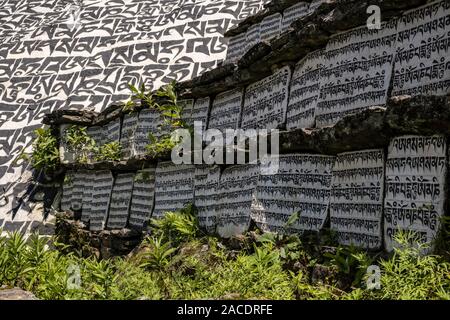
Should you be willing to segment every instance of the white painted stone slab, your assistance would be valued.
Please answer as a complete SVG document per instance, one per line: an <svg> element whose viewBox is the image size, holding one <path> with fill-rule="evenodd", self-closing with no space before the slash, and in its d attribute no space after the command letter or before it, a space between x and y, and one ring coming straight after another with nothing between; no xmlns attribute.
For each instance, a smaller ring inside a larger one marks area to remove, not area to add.
<svg viewBox="0 0 450 320"><path fill-rule="evenodd" d="M315 125L315 113L320 93L320 73L324 65L323 56L323 50L319 50L308 55L298 63L293 74L290 86L290 93L289 104L287 108L287 113L286 128L289 130L300 128L313 128Z"/></svg>
<svg viewBox="0 0 450 320"><path fill-rule="evenodd" d="M398 230L408 230L416 232L421 240L425 242L431 242L438 232L441 217L444 213L445 187L447 171L446 164L446 150L447 146L446 139L441 136L426 137L422 136L402 136L392 140L389 146L386 168L386 180L384 214L384 233L386 250L391 251L394 245L393 237Z"/></svg>
<svg viewBox="0 0 450 320"><path fill-rule="evenodd" d="M120 142L121 128L121 120L122 119L118 118L106 124L106 133L107 143L116 142Z"/></svg>
<svg viewBox="0 0 450 320"><path fill-rule="evenodd" d="M263 231L282 233L296 233L301 234L305 231L318 231L322 229L326 220L331 192L332 169L336 157L320 155L304 154L300 155L279 155L279 168L275 174L260 174L256 191L256 195L252 204L252 218ZM294 213L299 213L299 218L290 226L285 225Z"/></svg>
<svg viewBox="0 0 450 320"><path fill-rule="evenodd" d="M133 186L134 177L134 173L125 173L121 174L118 174L114 182L109 209L109 213L107 221L107 229L121 229L126 227L128 219Z"/></svg>
<svg viewBox="0 0 450 320"><path fill-rule="evenodd" d="M269 41L274 38L278 36L281 32L281 29L282 17L281 13L278 13L274 14L264 18L261 22L260 27L260 35L261 41Z"/></svg>
<svg viewBox="0 0 450 320"><path fill-rule="evenodd" d="M122 155L124 158L128 158L132 157L136 155L136 132L138 121L138 113L128 114L124 115L122 126L121 135L120 141L122 146Z"/></svg>
<svg viewBox="0 0 450 320"><path fill-rule="evenodd" d="M110 171L99 171L95 172L94 186L93 190L92 209L90 217L90 231L100 231L104 229L109 209L110 198L113 185L114 179Z"/></svg>
<svg viewBox="0 0 450 320"><path fill-rule="evenodd" d="M383 243L382 238L382 221L384 186L384 152L381 148L374 150L367 150L338 154L333 170L332 188L330 208L330 212L331 230L335 231L339 243L343 245L352 245L368 249L380 249Z"/></svg>
<svg viewBox="0 0 450 320"><path fill-rule="evenodd" d="M216 96L213 102L209 119L208 128L213 129L218 129L224 131L227 129L238 129L239 125L241 112L243 99L243 89L235 89L233 90L224 92Z"/></svg>
<svg viewBox="0 0 450 320"><path fill-rule="evenodd" d="M136 155L146 155L146 147L150 142L149 137L149 133L151 133L157 137L161 135L160 125L162 124L160 113L153 109L145 109L140 111L139 116L136 132L135 140L136 142Z"/></svg>
<svg viewBox="0 0 450 320"><path fill-rule="evenodd" d="M285 123L288 100L289 85L291 76L291 71L288 66L280 69L272 75L250 85L245 92L244 105L242 113L242 118L241 129L275 129L281 126Z"/></svg>
<svg viewBox="0 0 450 320"><path fill-rule="evenodd" d="M201 98L196 100L193 107L192 112L191 121L193 125L195 121L199 122L202 122L202 130L206 130L208 121L208 114L210 106L210 99L211 98L207 97L205 98Z"/></svg>
<svg viewBox="0 0 450 320"><path fill-rule="evenodd" d="M134 181L130 211L129 226L133 228L142 229L146 224L152 215L154 204L155 178L155 168L149 168L138 171L135 177Z"/></svg>
<svg viewBox="0 0 450 320"><path fill-rule="evenodd" d="M200 227L204 228L208 233L212 234L216 231L217 219L218 190L220 178L220 167L216 166L200 165L195 166L195 181L194 185L195 189L194 194L194 202L198 212L198 218Z"/></svg>
<svg viewBox="0 0 450 320"><path fill-rule="evenodd" d="M261 41L260 28L260 24L258 23L249 27L246 33L245 53Z"/></svg>
<svg viewBox="0 0 450 320"><path fill-rule="evenodd" d="M162 218L167 211L172 212L183 208L188 204L193 203L194 195L194 181L195 167L192 165L176 165L171 162L159 162L156 169L155 188L155 205L153 213L153 218Z"/></svg>
<svg viewBox="0 0 450 320"><path fill-rule="evenodd" d="M328 43L324 57L325 64L321 74L321 89L320 96L316 111L316 127L323 127L333 125L347 115L363 111L373 106L382 106L386 105L387 94L391 77L396 36L396 20L383 25L381 30L370 30L365 26L342 33L332 37Z"/></svg>
<svg viewBox="0 0 450 320"><path fill-rule="evenodd" d="M83 203L81 219L84 222L89 222L92 211L93 189L94 188L95 172L93 171L83 171L84 178L83 197Z"/></svg>
<svg viewBox="0 0 450 320"><path fill-rule="evenodd" d="M74 179L74 172L72 171L68 171L65 176L65 178L62 187L61 206L61 210L64 211L70 211L71 209L72 202L72 198Z"/></svg>
<svg viewBox="0 0 450 320"><path fill-rule="evenodd" d="M245 51L246 43L246 33L243 33L230 38L229 40L225 63L233 63L238 61L243 55Z"/></svg>
<svg viewBox="0 0 450 320"><path fill-rule="evenodd" d="M178 101L178 105L183 108L182 115L182 119L189 125L193 125L193 120L192 118L193 114L194 100L192 99L188 99L186 100L182 100Z"/></svg>
<svg viewBox="0 0 450 320"><path fill-rule="evenodd" d="M226 168L223 172L220 178L218 193L219 195L217 207L217 214L218 218L217 225L217 233L224 238L228 238L245 233L248 229L250 224L251 209L252 201L257 184L259 173L259 165L238 165L232 167Z"/></svg>
<svg viewBox="0 0 450 320"><path fill-rule="evenodd" d="M85 175L83 171L75 171L73 177L73 182L72 195L71 208L76 211L78 211L82 209L83 196L83 191L85 184Z"/></svg>
<svg viewBox="0 0 450 320"><path fill-rule="evenodd" d="M290 26L293 22L307 15L309 11L309 3L305 2L300 2L284 10L283 15L282 24L282 28L281 32L285 32Z"/></svg>
<svg viewBox="0 0 450 320"><path fill-rule="evenodd" d="M450 2L444 0L431 3L423 7L406 12L399 20L398 25L398 30L397 47L395 57L395 66L393 78L393 90L392 95L447 95L450 91Z"/></svg>

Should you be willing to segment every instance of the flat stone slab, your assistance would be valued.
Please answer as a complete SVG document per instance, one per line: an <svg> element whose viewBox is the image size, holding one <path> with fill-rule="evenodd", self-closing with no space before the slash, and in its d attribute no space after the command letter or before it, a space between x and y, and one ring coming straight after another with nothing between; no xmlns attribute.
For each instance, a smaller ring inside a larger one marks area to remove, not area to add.
<svg viewBox="0 0 450 320"><path fill-rule="evenodd" d="M38 300L31 292L25 291L19 288L13 288L11 289L0 289L0 300Z"/></svg>

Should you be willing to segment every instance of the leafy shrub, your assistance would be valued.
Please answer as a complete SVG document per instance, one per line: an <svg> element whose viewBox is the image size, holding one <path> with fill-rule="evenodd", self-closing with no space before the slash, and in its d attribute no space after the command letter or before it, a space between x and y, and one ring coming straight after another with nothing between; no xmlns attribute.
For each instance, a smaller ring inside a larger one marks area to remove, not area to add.
<svg viewBox="0 0 450 320"><path fill-rule="evenodd" d="M34 169L43 169L48 172L54 171L59 167L60 163L60 157L57 138L52 132L51 128L39 128L34 131L36 137L32 145L33 150L31 155L31 163ZM30 156L23 153L18 157L26 160L30 160Z"/></svg>
<svg viewBox="0 0 450 320"><path fill-rule="evenodd" d="M75 154L75 161L81 163L87 163L89 159L96 151L96 144L94 139L88 135L87 131L87 127L84 127L72 125L67 128L64 132L64 137L60 137L65 140L69 150Z"/></svg>
<svg viewBox="0 0 450 320"><path fill-rule="evenodd" d="M122 147L120 143L116 141L114 142L106 143L98 148L98 151L95 157L95 160L100 161L120 161L120 160L122 156Z"/></svg>

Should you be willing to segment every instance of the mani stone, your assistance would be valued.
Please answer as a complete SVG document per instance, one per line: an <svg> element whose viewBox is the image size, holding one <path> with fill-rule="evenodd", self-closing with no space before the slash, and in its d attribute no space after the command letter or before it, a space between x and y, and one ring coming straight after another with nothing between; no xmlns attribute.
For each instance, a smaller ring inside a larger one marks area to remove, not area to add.
<svg viewBox="0 0 450 320"><path fill-rule="evenodd" d="M110 171L96 171L95 174L93 192L92 207L90 219L90 231L100 231L104 229L104 228L108 213L109 205L114 179Z"/></svg>
<svg viewBox="0 0 450 320"><path fill-rule="evenodd" d="M106 143L116 142L120 142L121 126L121 120L122 119L118 118L114 120L113 120L106 125L106 137L107 141Z"/></svg>
<svg viewBox="0 0 450 320"><path fill-rule="evenodd" d="M242 106L244 91L242 88L239 88L221 93L217 95L213 102L211 109L208 126L209 129L217 129L223 132L227 129L232 129L234 130L239 128L239 124Z"/></svg>
<svg viewBox="0 0 450 320"><path fill-rule="evenodd" d="M406 230L411 231L415 234L419 241L430 244L436 236L440 226L440 220L444 213L445 193L447 170L446 152L447 148L446 138L442 136L402 136L393 139L389 146L386 164L386 178L384 212L384 229L385 247L387 251L391 251L396 244L394 236L400 230Z"/></svg>
<svg viewBox="0 0 450 320"><path fill-rule="evenodd" d="M131 114L126 114L124 117L122 127L120 140L122 148L122 155L124 158L128 158L132 157L136 155L136 147L135 143L136 139L136 132L138 121L138 113L133 113Z"/></svg>
<svg viewBox="0 0 450 320"><path fill-rule="evenodd" d="M178 103L178 104L182 109L182 113L181 118L189 125L193 125L193 118L192 120L193 113L194 101L193 99L190 99L186 100L180 100Z"/></svg>
<svg viewBox="0 0 450 320"><path fill-rule="evenodd" d="M307 15L308 13L309 8L309 4L306 2L300 2L284 10L283 14L282 27L282 28L281 32L285 32L295 20L299 19Z"/></svg>
<svg viewBox="0 0 450 320"><path fill-rule="evenodd" d="M321 72L321 84L320 95L316 111L316 126L320 128L334 125L345 116L363 111L374 106L384 106L386 103L393 63L393 56L395 45L397 20L394 19L382 25L382 30L370 30L365 26L333 36L328 42L324 56L324 66Z"/></svg>
<svg viewBox="0 0 450 320"><path fill-rule="evenodd" d="M213 234L215 232L217 223L217 217L216 206L218 199L218 189L220 178L220 167L211 165L197 165L195 168L194 197L194 203L198 212L198 218L200 227L204 228L209 234Z"/></svg>
<svg viewBox="0 0 450 320"><path fill-rule="evenodd" d="M211 98L208 97L204 98L200 98L196 100L193 106L191 118L191 123L193 124L196 122L201 122L202 124L202 131L206 130L208 121L208 115L210 104L210 99Z"/></svg>
<svg viewBox="0 0 450 320"><path fill-rule="evenodd" d="M155 180L155 168L150 168L137 171L134 181L131 204L129 222L129 227L137 229L142 229L151 217L153 210L154 202Z"/></svg>
<svg viewBox="0 0 450 320"><path fill-rule="evenodd" d="M346 245L352 245L367 249L380 249L382 246L382 222L383 202L384 180L384 152L381 148L374 150L367 150L338 154L333 170L332 188L330 206L330 212L331 230L335 231L339 244Z"/></svg>
<svg viewBox="0 0 450 320"><path fill-rule="evenodd" d="M82 209L83 196L83 192L86 181L85 180L85 175L83 171L75 171L73 175L72 199L71 204L71 208L76 211L78 211Z"/></svg>
<svg viewBox="0 0 450 320"><path fill-rule="evenodd" d="M246 34L244 33L231 37L229 40L226 58L224 63L234 63L236 62L243 56L246 44Z"/></svg>
<svg viewBox="0 0 450 320"><path fill-rule="evenodd" d="M187 205L193 203L194 195L194 181L195 167L192 165L176 165L171 162L159 162L156 169L155 188L155 205L153 213L153 218L162 218L166 212L173 212L182 209Z"/></svg>
<svg viewBox="0 0 450 320"><path fill-rule="evenodd" d="M249 51L250 49L260 42L261 38L260 33L260 25L259 23L253 25L249 27L246 33L246 37L245 52Z"/></svg>
<svg viewBox="0 0 450 320"><path fill-rule="evenodd" d="M262 20L262 21L260 25L260 36L262 41L269 41L273 38L277 37L281 32L281 27L282 17L281 13L277 13L266 17Z"/></svg>
<svg viewBox="0 0 450 320"><path fill-rule="evenodd" d="M286 129L289 130L300 128L313 128L315 125L315 113L320 93L320 76L323 66L323 49L309 54L296 65L290 85L290 92L289 103L287 109Z"/></svg>
<svg viewBox="0 0 450 320"><path fill-rule="evenodd" d="M72 148L70 148L66 139L67 135L66 130L73 125L69 124L63 124L59 126L60 137L61 137L59 145L60 162L64 164L68 164L73 163L76 161L76 154Z"/></svg>
<svg viewBox="0 0 450 320"><path fill-rule="evenodd" d="M392 96L407 95L414 96L421 95L445 95L449 93L450 87L450 48L448 35L450 31L450 25L448 22L450 18L450 2L444 0L431 3L425 6L407 12L399 19L398 24L397 44L395 56L395 63Z"/></svg>
<svg viewBox="0 0 450 320"><path fill-rule="evenodd" d="M299 155L290 154L272 158L270 170L262 166L252 207L252 218L261 230L286 234L294 233L301 234L305 231L320 231L323 227L326 220L331 192L332 169L336 158L331 156L303 154ZM297 219L288 223L293 214L298 214Z"/></svg>
<svg viewBox="0 0 450 320"><path fill-rule="evenodd" d="M83 171L84 179L83 178L84 183L83 190L82 211L81 220L86 223L90 221L90 216L92 211L93 189L94 188L95 172L93 171Z"/></svg>
<svg viewBox="0 0 450 320"><path fill-rule="evenodd" d="M289 85L291 74L290 67L287 66L280 69L270 76L250 85L247 89L245 95L241 127L243 129L276 129L282 126L285 122L288 99Z"/></svg>
<svg viewBox="0 0 450 320"><path fill-rule="evenodd" d="M126 227L128 219L130 203L132 194L134 177L134 173L125 173L121 174L118 174L115 180L112 192L109 208L109 213L107 221L107 229L121 229Z"/></svg>
<svg viewBox="0 0 450 320"><path fill-rule="evenodd" d="M230 238L245 233L248 229L250 225L252 200L257 184L259 172L259 165L250 164L246 165L237 165L225 169L220 178L218 193L218 200L216 206L217 218L217 232L221 238Z"/></svg>
<svg viewBox="0 0 450 320"><path fill-rule="evenodd" d="M70 211L71 209L72 201L74 173L73 171L67 171L62 186L61 208L62 211Z"/></svg>
<svg viewBox="0 0 450 320"><path fill-rule="evenodd" d="M147 150L146 151L146 147L150 142L149 135L150 133L156 137L160 137L164 132L162 125L162 121L161 114L157 110L153 109L144 109L140 111L137 125L135 137L136 153L138 155L145 155Z"/></svg>

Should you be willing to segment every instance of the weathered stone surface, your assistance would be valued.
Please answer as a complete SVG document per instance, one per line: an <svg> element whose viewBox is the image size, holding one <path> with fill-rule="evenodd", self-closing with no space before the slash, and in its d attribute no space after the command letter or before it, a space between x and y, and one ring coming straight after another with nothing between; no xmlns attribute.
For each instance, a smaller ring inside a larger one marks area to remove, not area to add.
<svg viewBox="0 0 450 320"><path fill-rule="evenodd" d="M90 125L94 119L98 117L99 114L97 112L86 110L76 110L66 109L64 110L57 110L51 113L45 114L45 115L42 121L45 124L50 125L71 124L86 125Z"/></svg>
<svg viewBox="0 0 450 320"><path fill-rule="evenodd" d="M14 288L8 289L4 287L0 288L0 300L38 300L31 292L25 291L19 288Z"/></svg>

